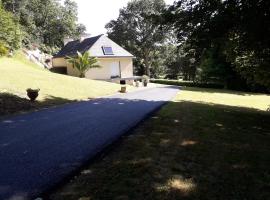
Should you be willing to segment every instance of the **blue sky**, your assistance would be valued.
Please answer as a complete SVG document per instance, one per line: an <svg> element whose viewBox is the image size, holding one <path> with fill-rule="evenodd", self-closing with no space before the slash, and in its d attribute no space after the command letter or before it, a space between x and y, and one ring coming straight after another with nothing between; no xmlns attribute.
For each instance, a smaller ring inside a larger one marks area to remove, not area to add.
<svg viewBox="0 0 270 200"><path fill-rule="evenodd" d="M84 24L87 28L87 32L91 34L92 36L106 33L106 29L104 27L110 20L115 19L118 17L119 13L119 9L127 5L128 0L74 0L77 2L78 6L79 18L79 22ZM166 0L164 1L168 4L172 4L175 0Z"/></svg>

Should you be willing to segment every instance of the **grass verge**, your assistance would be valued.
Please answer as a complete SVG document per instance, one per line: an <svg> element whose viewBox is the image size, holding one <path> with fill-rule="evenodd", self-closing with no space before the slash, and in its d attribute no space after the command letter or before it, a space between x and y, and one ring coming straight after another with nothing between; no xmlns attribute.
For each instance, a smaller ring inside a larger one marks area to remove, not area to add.
<svg viewBox="0 0 270 200"><path fill-rule="evenodd" d="M84 200L101 199L116 199L120 200L143 199L147 200L158 199L169 199L173 200L182 199L270 199L270 148L269 144L270 134L270 114L266 111L270 96L239 93L231 93L230 91L218 90L186 88L178 94L175 100L164 107L155 115L135 130L133 134L124 138L119 146L114 148L112 152L91 164L77 177L51 194L48 198L54 200L63 199L67 200L76 199Z"/></svg>

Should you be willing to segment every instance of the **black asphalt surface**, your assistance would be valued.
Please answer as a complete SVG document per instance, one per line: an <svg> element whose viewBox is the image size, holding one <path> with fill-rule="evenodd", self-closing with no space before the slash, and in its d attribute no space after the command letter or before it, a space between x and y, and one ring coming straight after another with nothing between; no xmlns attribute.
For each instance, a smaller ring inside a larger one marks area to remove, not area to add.
<svg viewBox="0 0 270 200"><path fill-rule="evenodd" d="M30 199L36 197L43 192L60 182L61 180L83 164L88 161L108 145L112 143L136 125L142 120L176 95L178 88L167 86L163 87L153 88L132 92L125 94L119 94L90 101L74 103L58 107L13 117L0 121L0 199Z"/></svg>

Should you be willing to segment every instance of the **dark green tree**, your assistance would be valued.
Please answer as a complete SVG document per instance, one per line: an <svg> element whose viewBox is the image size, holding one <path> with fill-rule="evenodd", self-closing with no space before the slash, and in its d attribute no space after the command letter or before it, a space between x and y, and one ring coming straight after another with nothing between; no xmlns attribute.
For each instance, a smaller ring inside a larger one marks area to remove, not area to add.
<svg viewBox="0 0 270 200"><path fill-rule="evenodd" d="M270 34L270 22L269 18L270 12L270 1L266 0L257 1L251 0L240 1L224 0L220 1L206 0L196 1L198 0L180 0L174 6L170 7L164 16L164 20L174 25L179 42L186 45L195 50L196 66L203 66L205 70L215 69L214 71L224 75L224 77L228 77L228 74L222 74L228 72L237 72L250 84L260 84L270 89L270 60L269 62L270 52L269 48L270 42L269 36ZM206 69L206 63L213 67Z"/></svg>

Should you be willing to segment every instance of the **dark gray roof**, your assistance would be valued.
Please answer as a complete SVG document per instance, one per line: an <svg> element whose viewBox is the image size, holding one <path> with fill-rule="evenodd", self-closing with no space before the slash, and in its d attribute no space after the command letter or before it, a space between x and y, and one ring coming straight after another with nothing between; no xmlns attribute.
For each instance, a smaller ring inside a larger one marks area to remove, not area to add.
<svg viewBox="0 0 270 200"><path fill-rule="evenodd" d="M55 58L59 57L72 56L76 55L78 50L81 53L83 53L89 50L94 44L102 35L97 35L99 36L92 37L85 39L81 42L78 40L72 41L66 44L54 57Z"/></svg>

